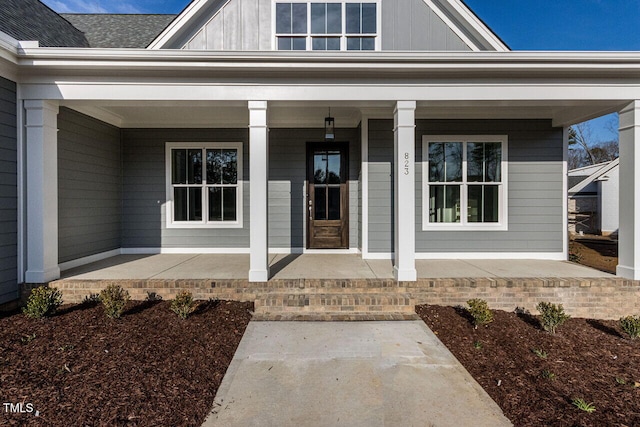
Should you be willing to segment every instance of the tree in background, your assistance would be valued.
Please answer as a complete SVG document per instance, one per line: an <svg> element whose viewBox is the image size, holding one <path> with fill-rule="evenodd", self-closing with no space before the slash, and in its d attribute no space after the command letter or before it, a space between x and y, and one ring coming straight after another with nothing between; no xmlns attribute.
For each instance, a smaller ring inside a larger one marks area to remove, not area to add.
<svg viewBox="0 0 640 427"><path fill-rule="evenodd" d="M581 167L605 162L613 160L619 157L618 133L616 123L618 117L613 117L604 125L611 135L611 138L606 140L599 139L593 136L592 124L589 122L585 122L569 127L569 145L568 166L569 170Z"/></svg>

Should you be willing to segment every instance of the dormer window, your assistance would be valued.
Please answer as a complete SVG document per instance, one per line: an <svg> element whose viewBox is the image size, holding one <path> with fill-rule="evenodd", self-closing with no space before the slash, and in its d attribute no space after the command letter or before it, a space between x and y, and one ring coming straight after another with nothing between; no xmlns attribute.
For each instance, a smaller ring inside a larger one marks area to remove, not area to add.
<svg viewBox="0 0 640 427"><path fill-rule="evenodd" d="M377 3L368 2L364 3L316 2L303 2L283 3L279 2L275 4L276 42L276 50L315 50L319 51L342 50L376 50L378 43L378 28Z"/></svg>

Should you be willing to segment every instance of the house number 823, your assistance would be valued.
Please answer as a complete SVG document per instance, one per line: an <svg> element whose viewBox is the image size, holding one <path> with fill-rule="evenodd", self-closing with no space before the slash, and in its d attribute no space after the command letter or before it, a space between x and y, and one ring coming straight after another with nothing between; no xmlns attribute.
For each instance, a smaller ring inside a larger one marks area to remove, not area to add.
<svg viewBox="0 0 640 427"><path fill-rule="evenodd" d="M404 156L404 175L409 175L410 157L409 153L405 151Z"/></svg>

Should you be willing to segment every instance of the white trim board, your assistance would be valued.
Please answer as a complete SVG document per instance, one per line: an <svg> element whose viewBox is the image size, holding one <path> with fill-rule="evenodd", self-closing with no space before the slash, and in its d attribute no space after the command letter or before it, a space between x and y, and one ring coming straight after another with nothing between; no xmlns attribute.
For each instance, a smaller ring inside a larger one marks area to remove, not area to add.
<svg viewBox="0 0 640 427"><path fill-rule="evenodd" d="M566 258L563 252L540 252L538 253L532 252L465 252L467 253L455 252L447 253L441 252L435 252L431 253L415 253L415 260L452 260L456 259L465 260L499 259L510 260L524 260L528 259L537 260L542 260L565 261ZM388 252L384 253L369 253L362 259L393 259L393 253Z"/></svg>

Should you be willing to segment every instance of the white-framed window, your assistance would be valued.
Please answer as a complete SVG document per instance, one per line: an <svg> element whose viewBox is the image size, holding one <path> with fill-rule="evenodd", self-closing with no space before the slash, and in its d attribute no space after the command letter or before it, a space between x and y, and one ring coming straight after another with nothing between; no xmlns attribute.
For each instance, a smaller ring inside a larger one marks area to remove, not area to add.
<svg viewBox="0 0 640 427"><path fill-rule="evenodd" d="M275 1L274 7L275 49L280 50L314 50L318 51L347 50L380 50L379 32L380 24L379 1L357 2L345 2L341 0L326 0L322 2L303 0L285 2Z"/></svg>
<svg viewBox="0 0 640 427"><path fill-rule="evenodd" d="M425 135L422 140L423 172L423 230L507 230L508 205L507 200L508 137L504 135Z"/></svg>
<svg viewBox="0 0 640 427"><path fill-rule="evenodd" d="M167 142L166 146L167 228L242 228L242 142L215 143Z"/></svg>

